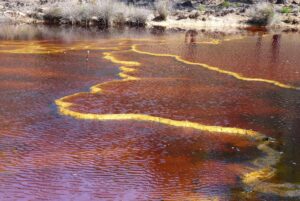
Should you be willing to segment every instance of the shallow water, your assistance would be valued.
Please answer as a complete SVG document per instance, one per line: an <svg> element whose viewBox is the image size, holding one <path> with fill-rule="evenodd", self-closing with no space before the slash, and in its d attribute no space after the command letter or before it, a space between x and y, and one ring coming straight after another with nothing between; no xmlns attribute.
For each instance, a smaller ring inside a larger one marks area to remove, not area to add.
<svg viewBox="0 0 300 201"><path fill-rule="evenodd" d="M199 32L166 32L162 30L112 30L104 31L63 28L65 29L24 26L5 26L0 32L0 182L0 200L298 200L300 177L299 137L300 123L300 58L298 52L300 42L299 33L282 33L244 32L233 34ZM265 168L269 168L261 179L256 178L247 183L246 175ZM259 137L273 137L268 145L273 151L266 151L258 146L264 144Z"/></svg>

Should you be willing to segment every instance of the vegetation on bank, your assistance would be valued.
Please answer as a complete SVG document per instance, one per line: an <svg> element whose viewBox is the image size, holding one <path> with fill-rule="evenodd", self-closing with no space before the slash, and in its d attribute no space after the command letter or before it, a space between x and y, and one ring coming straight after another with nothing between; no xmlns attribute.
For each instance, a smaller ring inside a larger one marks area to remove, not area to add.
<svg viewBox="0 0 300 201"><path fill-rule="evenodd" d="M166 20L169 14L169 11L171 7L170 8L170 4L168 0L160 0L156 1L154 5L155 13L156 17L153 19L157 21L162 21Z"/></svg>
<svg viewBox="0 0 300 201"><path fill-rule="evenodd" d="M81 2L77 0L66 0L68 1L57 2L49 7L45 12L44 19L46 23L63 24L92 25L96 25L100 26L107 27L114 25L119 25L121 26L125 24L136 26L144 26L150 13L149 9L141 7L136 7L132 5L126 5L125 3L114 0L94 0Z"/></svg>
<svg viewBox="0 0 300 201"><path fill-rule="evenodd" d="M265 3L260 3L255 5L255 6L248 10L249 19L248 22L249 23L254 25L265 26L272 24L275 22L275 11L273 5L269 3L263 2Z"/></svg>
<svg viewBox="0 0 300 201"><path fill-rule="evenodd" d="M186 19L198 20L198 22L210 21L217 18L221 19L227 15L232 15L235 20L242 24L249 23L247 24L262 26L275 25L281 23L285 23L300 24L299 13L299 6L295 4L289 5L266 3L251 4L232 0L215 0L211 1L207 0L192 1L186 0L12 0L5 3L0 2L0 15L1 17L1 6L3 14L10 16L13 21L20 21L30 23L64 24L86 26L97 26L101 27L122 26L126 25L131 26L144 26L151 21L164 21L170 19L174 21L178 21ZM225 19L224 26L228 23ZM0 17L0 23L3 18Z"/></svg>
<svg viewBox="0 0 300 201"><path fill-rule="evenodd" d="M289 6L285 6L281 9L281 13L287 14L292 12L292 8Z"/></svg>

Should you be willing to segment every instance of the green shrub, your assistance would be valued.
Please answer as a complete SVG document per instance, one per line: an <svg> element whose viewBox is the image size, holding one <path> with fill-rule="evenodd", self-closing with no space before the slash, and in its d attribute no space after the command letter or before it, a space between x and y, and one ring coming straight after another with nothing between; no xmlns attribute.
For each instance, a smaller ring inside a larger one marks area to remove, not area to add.
<svg viewBox="0 0 300 201"><path fill-rule="evenodd" d="M292 8L288 6L284 6L283 8L282 6L281 13L286 14L291 13L292 12Z"/></svg>
<svg viewBox="0 0 300 201"><path fill-rule="evenodd" d="M204 4L203 6L202 3L198 8L199 11L201 12L205 12L206 8Z"/></svg>
<svg viewBox="0 0 300 201"><path fill-rule="evenodd" d="M228 8L233 5L228 1L227 0L225 1L220 5L225 8Z"/></svg>

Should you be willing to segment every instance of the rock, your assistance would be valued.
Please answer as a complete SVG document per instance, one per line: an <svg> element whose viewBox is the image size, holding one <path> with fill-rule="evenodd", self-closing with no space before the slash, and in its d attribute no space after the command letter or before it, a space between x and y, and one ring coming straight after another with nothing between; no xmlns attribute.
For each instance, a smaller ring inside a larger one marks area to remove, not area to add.
<svg viewBox="0 0 300 201"><path fill-rule="evenodd" d="M177 20L187 19L188 17L187 16L183 14L179 14L177 17Z"/></svg>
<svg viewBox="0 0 300 201"><path fill-rule="evenodd" d="M49 14L45 14L43 17L43 21L44 20L46 24L59 24L62 18L63 17L50 15Z"/></svg>
<svg viewBox="0 0 300 201"><path fill-rule="evenodd" d="M13 7L9 4L11 3L6 2L4 5L4 7L8 8L12 8Z"/></svg>
<svg viewBox="0 0 300 201"><path fill-rule="evenodd" d="M15 14L15 12L11 10L8 10L4 12L4 15L9 16L14 16Z"/></svg>
<svg viewBox="0 0 300 201"><path fill-rule="evenodd" d="M190 9L194 8L194 7L191 1L187 0L189 1L185 1L181 3L177 3L176 6L176 7L186 9Z"/></svg>
<svg viewBox="0 0 300 201"><path fill-rule="evenodd" d="M211 15L215 13L213 10L207 10L207 12L206 10L204 14L207 15Z"/></svg>
<svg viewBox="0 0 300 201"><path fill-rule="evenodd" d="M42 5L48 3L48 0L40 0L40 4Z"/></svg>
<svg viewBox="0 0 300 201"><path fill-rule="evenodd" d="M247 11L245 10L247 9L243 8L239 10L240 15L241 13L245 13Z"/></svg>
<svg viewBox="0 0 300 201"><path fill-rule="evenodd" d="M98 18L100 17L94 16L89 19L89 24L92 25L97 25L98 24L100 19Z"/></svg>
<svg viewBox="0 0 300 201"><path fill-rule="evenodd" d="M276 4L278 0L268 0L269 3Z"/></svg>
<svg viewBox="0 0 300 201"><path fill-rule="evenodd" d="M193 7L193 3L192 5L191 1L186 1L182 3L181 2L181 6L185 7L189 7L192 8Z"/></svg>
<svg viewBox="0 0 300 201"><path fill-rule="evenodd" d="M153 18L153 21L163 21L167 19L162 16L157 16Z"/></svg>
<svg viewBox="0 0 300 201"><path fill-rule="evenodd" d="M282 4L288 4L288 5L292 4L296 4L300 5L300 0L277 0L273 3Z"/></svg>
<svg viewBox="0 0 300 201"><path fill-rule="evenodd" d="M188 17L191 19L197 19L200 15L201 14L197 11L192 11L189 15Z"/></svg>
<svg viewBox="0 0 300 201"><path fill-rule="evenodd" d="M94 21L98 21L100 19L96 16L94 16L90 18L92 19L90 20Z"/></svg>
<svg viewBox="0 0 300 201"><path fill-rule="evenodd" d="M42 8L37 8L33 10L36 12L44 12L44 9Z"/></svg>
<svg viewBox="0 0 300 201"><path fill-rule="evenodd" d="M24 5L24 3L22 2L17 1L16 5L18 6L16 7L23 7Z"/></svg>
<svg viewBox="0 0 300 201"><path fill-rule="evenodd" d="M36 13L36 18L42 20L44 18L45 14L41 12L37 12L39 13Z"/></svg>
<svg viewBox="0 0 300 201"><path fill-rule="evenodd" d="M222 4L225 0L204 0L200 3L207 5L218 5Z"/></svg>
<svg viewBox="0 0 300 201"><path fill-rule="evenodd" d="M299 23L299 19L296 17L291 16L287 17L287 18L283 20L283 22L289 24L298 25Z"/></svg>
<svg viewBox="0 0 300 201"><path fill-rule="evenodd" d="M27 13L27 16L34 19L42 20L44 18L45 14L41 12L30 12L32 13Z"/></svg>
<svg viewBox="0 0 300 201"><path fill-rule="evenodd" d="M179 11L181 12L176 12L173 16L178 20L186 19L189 18L189 13L185 11Z"/></svg>
<svg viewBox="0 0 300 201"><path fill-rule="evenodd" d="M247 0L246 3L255 4L262 2L261 0ZM273 0L269 0L271 1Z"/></svg>
<svg viewBox="0 0 300 201"><path fill-rule="evenodd" d="M27 14L24 13L19 11L16 11L16 15L19 17L27 17Z"/></svg>

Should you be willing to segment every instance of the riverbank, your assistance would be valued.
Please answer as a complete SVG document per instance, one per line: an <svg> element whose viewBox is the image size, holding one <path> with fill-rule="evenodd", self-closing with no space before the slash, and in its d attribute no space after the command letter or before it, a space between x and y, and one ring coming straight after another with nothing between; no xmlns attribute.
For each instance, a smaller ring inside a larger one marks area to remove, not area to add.
<svg viewBox="0 0 300 201"><path fill-rule="evenodd" d="M293 5L294 9L289 11L288 13L282 13L282 10L286 9L287 5L276 5L270 4L272 11L263 11L270 8L261 8L266 5L237 4L237 6L228 7L216 6L212 6L205 11L193 10L180 10L172 13L166 20L162 21L158 21L152 20L148 21L148 27L160 26L164 27L168 29L182 29L187 30L191 29L200 30L206 29L204 30L228 31L232 30L249 28L254 26L257 27L262 27L270 30L295 31L300 31L300 9L297 5ZM262 16L264 12L270 12L269 15L271 16ZM254 19L258 22L251 22L256 15L259 19Z"/></svg>
<svg viewBox="0 0 300 201"><path fill-rule="evenodd" d="M300 30L300 5L295 0L282 4L260 3L259 4L222 1L203 4L198 1L179 1L175 4L163 3L158 4L152 3L138 3L134 5L116 1L99 0L94 2L80 3L76 1L69 1L54 3L39 1L26 1L26 3L21 3L18 1L0 1L0 22L15 23L40 24L63 25L67 25L89 27L93 26L102 28L114 26L155 27L159 26L168 29L186 29L184 30L194 29L198 30L205 29L213 30L236 29L245 28L251 26L261 26L273 29L289 30L296 31Z"/></svg>

